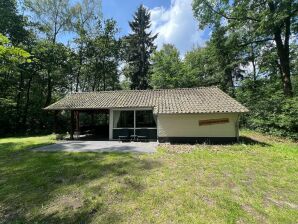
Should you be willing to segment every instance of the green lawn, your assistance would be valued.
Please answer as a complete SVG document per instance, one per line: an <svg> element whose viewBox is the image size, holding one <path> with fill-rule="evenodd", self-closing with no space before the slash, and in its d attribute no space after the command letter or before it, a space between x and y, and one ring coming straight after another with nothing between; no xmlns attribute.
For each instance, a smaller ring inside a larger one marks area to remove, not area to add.
<svg viewBox="0 0 298 224"><path fill-rule="evenodd" d="M298 219L298 145L293 142L246 131L241 134L260 142L256 142L246 139L245 144L240 144L221 146L161 146L156 154L86 153L38 152L27 150L27 148L54 142L53 136L22 138L10 138L0 139L0 223L297 223Z"/></svg>

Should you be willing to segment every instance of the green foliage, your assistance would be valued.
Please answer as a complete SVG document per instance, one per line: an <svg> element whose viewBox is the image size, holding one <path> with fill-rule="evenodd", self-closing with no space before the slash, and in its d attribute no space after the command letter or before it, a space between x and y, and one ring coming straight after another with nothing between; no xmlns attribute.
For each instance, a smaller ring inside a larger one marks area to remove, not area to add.
<svg viewBox="0 0 298 224"><path fill-rule="evenodd" d="M157 35L153 35L147 30L151 27L150 20L150 13L142 4L135 13L133 19L129 24L133 34L126 36L124 42L126 53L126 62L129 64L126 68L126 76L130 78L131 82L131 89L146 89L149 87L148 84L150 64L149 60L151 55L156 48L153 42L156 39Z"/></svg>
<svg viewBox="0 0 298 224"><path fill-rule="evenodd" d="M151 85L155 88L166 88L185 87L208 86L217 85L226 92L235 97L250 109L250 113L245 115L242 123L245 127L297 139L297 97L289 98L285 97L282 90L282 84L279 75L279 66L277 62L277 55L275 50L265 45L260 48L254 45L247 47L242 47L238 41L239 36L234 34L228 34L225 27L217 26L213 32L210 40L205 47L194 49L186 53L185 58L181 60L177 50L172 45L165 45L161 50L154 53L152 59L152 66ZM297 85L295 64L293 64L293 86ZM296 45L292 45L293 61L297 60L294 49ZM256 69L248 70L246 66L253 67L253 64Z"/></svg>
<svg viewBox="0 0 298 224"><path fill-rule="evenodd" d="M26 51L18 47L13 46L10 42L8 38L0 34L0 115L1 113L0 121L0 125L7 128L0 128L0 134L10 131L11 120L18 118L15 109L18 105L17 101L14 94L20 90L14 88L13 83L18 77L17 75L20 70L20 67L23 66L30 65L31 61L31 55Z"/></svg>
<svg viewBox="0 0 298 224"><path fill-rule="evenodd" d="M213 58L212 57L210 49L209 50L207 46L203 48L197 48L190 51L186 53L184 60L185 70L183 77L185 77L185 82L183 83L189 83L187 87L200 86L208 86L217 85L220 78L218 74L214 72L214 68L213 70L214 63L212 63Z"/></svg>
<svg viewBox="0 0 298 224"><path fill-rule="evenodd" d="M235 83L234 82L242 77L243 73L241 67L244 63L241 49L237 46L239 46L238 40L238 36L234 34L228 34L227 29L217 24L214 29L209 44L208 42L207 52L209 55L209 66L211 66L211 71L218 76L219 76L219 80L217 80L221 88L232 96L234 96Z"/></svg>
<svg viewBox="0 0 298 224"><path fill-rule="evenodd" d="M69 0L24 0L26 7L32 12L38 29L48 37L46 38L54 43L56 42L57 36L60 33L67 30L70 30L74 14L76 13L75 8L70 6Z"/></svg>
<svg viewBox="0 0 298 224"><path fill-rule="evenodd" d="M112 90L120 88L119 79L119 65L121 58L121 40L117 39L118 28L116 23L113 19L103 20L101 14L101 0L85 0L72 5L68 0L51 1L41 1L25 0L26 6L30 13L31 19L30 24L23 22L18 25L23 25L22 29L28 29L26 42L17 45L10 43L5 36L0 36L0 57L1 61L0 82L0 126L5 127L0 129L0 134L24 133L48 133L53 131L54 118L51 113L45 112L42 108L59 99L69 92L80 91ZM69 30L73 31L75 35L72 46L59 43L57 39L58 35ZM60 132L66 131L69 125L68 113L63 113L58 122ZM4 19L4 23L0 25L13 23L12 18L22 18L15 14L15 17L8 17ZM17 10L10 12L17 14Z"/></svg>
<svg viewBox="0 0 298 224"><path fill-rule="evenodd" d="M280 1L269 1L261 3L254 0L241 1L209 0L193 0L193 7L194 14L197 19L201 28L208 26L212 27L212 35L210 40L207 44L205 56L200 57L205 59L201 66L197 65L199 71L205 71L206 76L215 77L211 80L215 81L217 76L217 84L225 91L236 97L241 102L250 109L250 113L244 117L243 125L250 128L294 138L297 138L297 100L297 71L296 67L297 57L296 53L297 44L295 41L290 45L290 38L294 38L297 33L297 2L292 0Z"/></svg>
<svg viewBox="0 0 298 224"><path fill-rule="evenodd" d="M114 90L119 88L119 75L118 68L120 61L121 40L116 39L115 35L119 32L115 20L109 19L104 21L103 26L98 28L99 29L98 34L93 37L89 38L86 47L86 55L88 59L86 62L86 66L88 67L87 72L85 75L89 83L85 83L85 90L89 91L110 90Z"/></svg>
<svg viewBox="0 0 298 224"><path fill-rule="evenodd" d="M297 12L298 2L294 0L290 0L278 1L280 0L267 1L260 3L260 0L231 1L221 0L193 0L193 9L195 17L198 19L199 25L202 28L208 25L215 26L220 23L225 24L230 33L236 33L238 34L243 46L247 46L251 44L260 45L274 41L275 44L267 47L274 49L277 54L280 75L282 79L282 85L285 96L293 96L292 86L291 82L290 55L289 45L291 37L295 39L295 35L291 36L292 34L297 33L298 20L297 19Z"/></svg>
<svg viewBox="0 0 298 224"><path fill-rule="evenodd" d="M235 81L242 78L243 74L242 68L240 67L246 63L244 60L237 44L237 37L233 35L227 35L226 29L218 25L213 32L210 40L204 48L198 48L186 53L184 60L181 60L178 50L173 45L165 45L161 50L154 53L151 59L153 64L152 65L151 85L155 88L165 88L186 87L207 86L216 85L220 86L223 90L231 95L234 95Z"/></svg>
<svg viewBox="0 0 298 224"><path fill-rule="evenodd" d="M71 26L71 30L75 32L80 38L88 36L91 36L97 33L98 29L98 21L103 19L102 11L102 7L101 0L83 0L81 1L76 3L74 7L72 7L73 15L72 23ZM78 40L77 38L76 43Z"/></svg>
<svg viewBox="0 0 298 224"><path fill-rule="evenodd" d="M173 45L167 44L159 51L155 51L151 58L152 64L152 68L150 80L150 85L154 88L160 89L171 88L176 88L182 86L185 81L183 83L183 65L180 56L179 52Z"/></svg>
<svg viewBox="0 0 298 224"><path fill-rule="evenodd" d="M242 118L242 125L248 128L272 134L284 136L298 139L298 100L297 96L292 98L286 98L281 89L277 90L279 88L280 84L279 80L269 80L264 78L254 82L248 79L244 81L239 89L237 89L236 98L250 109L249 113Z"/></svg>
<svg viewBox="0 0 298 224"><path fill-rule="evenodd" d="M0 33L0 73L6 72L10 70L13 70L16 66L27 62L30 63L31 61L30 57L30 53L20 48L12 46L8 38L4 36Z"/></svg>
<svg viewBox="0 0 298 224"><path fill-rule="evenodd" d="M15 44L25 41L28 34L28 32L24 27L26 23L24 16L18 15L17 9L16 0L0 0L0 13L1 17L0 24L0 32L4 35L10 38L11 42Z"/></svg>

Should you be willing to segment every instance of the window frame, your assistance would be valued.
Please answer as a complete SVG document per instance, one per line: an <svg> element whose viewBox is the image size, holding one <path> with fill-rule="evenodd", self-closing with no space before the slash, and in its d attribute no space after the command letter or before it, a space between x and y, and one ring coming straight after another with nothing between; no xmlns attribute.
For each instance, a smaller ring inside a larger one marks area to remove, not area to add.
<svg viewBox="0 0 298 224"><path fill-rule="evenodd" d="M135 125L135 119L133 118L133 122L132 127L114 127L114 120L113 121L113 129L134 129ZM113 113L116 111L121 113L122 112L133 112L133 117L135 116L135 111L133 110L114 110ZM113 114L113 120L115 116L115 114ZM120 115L121 117L121 114ZM119 118L120 120L120 117ZM119 120L118 121L119 123Z"/></svg>
<svg viewBox="0 0 298 224"><path fill-rule="evenodd" d="M135 128L138 129L156 129L157 127L157 123L154 119L153 111L147 110L135 110ZM137 112L143 112L144 111L148 111L152 112L152 117L154 121L155 125L154 127L148 127L150 126L145 127L147 126L143 127L137 127Z"/></svg>
<svg viewBox="0 0 298 224"><path fill-rule="evenodd" d="M134 117L134 125L133 127L125 128L120 128L114 127L114 113L113 115L113 119L112 130L123 129L133 129L134 131L134 135L136 134L136 130L145 129L154 129L152 130L156 129L157 131L157 121L155 121L156 127L136 127L136 111L151 111L153 115L153 108L120 108L122 109L118 108L120 109L113 109L112 112L113 113L116 111L133 111Z"/></svg>

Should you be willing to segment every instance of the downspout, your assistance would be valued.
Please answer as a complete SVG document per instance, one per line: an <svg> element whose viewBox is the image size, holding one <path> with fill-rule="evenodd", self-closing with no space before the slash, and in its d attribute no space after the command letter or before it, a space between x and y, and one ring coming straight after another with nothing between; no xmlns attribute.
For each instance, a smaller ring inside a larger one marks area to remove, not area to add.
<svg viewBox="0 0 298 224"><path fill-rule="evenodd" d="M240 113L238 113L235 125L236 131L236 137L238 143L239 141L239 127Z"/></svg>
<svg viewBox="0 0 298 224"><path fill-rule="evenodd" d="M158 117L157 108L155 107L154 106L152 112L153 110L153 117L155 121L156 125L157 135L157 141L159 144L159 132Z"/></svg>
<svg viewBox="0 0 298 224"><path fill-rule="evenodd" d="M113 140L113 127L114 123L113 110L111 109L109 109L109 140Z"/></svg>
<svg viewBox="0 0 298 224"><path fill-rule="evenodd" d="M153 113L154 119L155 117L156 126L157 130L156 128L157 133L157 137L156 135L157 138L157 142L159 143L159 132L158 119L158 115L156 114L154 115Z"/></svg>
<svg viewBox="0 0 298 224"><path fill-rule="evenodd" d="M136 136L136 110L134 110L134 139Z"/></svg>

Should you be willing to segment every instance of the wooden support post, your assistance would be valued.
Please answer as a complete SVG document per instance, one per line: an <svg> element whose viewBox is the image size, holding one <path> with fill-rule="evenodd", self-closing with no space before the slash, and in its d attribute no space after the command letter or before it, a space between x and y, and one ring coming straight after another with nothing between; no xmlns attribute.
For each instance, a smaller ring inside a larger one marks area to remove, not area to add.
<svg viewBox="0 0 298 224"><path fill-rule="evenodd" d="M53 129L55 134L57 134L58 130L58 115L59 111L54 111L54 125Z"/></svg>
<svg viewBox="0 0 298 224"><path fill-rule="evenodd" d="M80 130L80 121L79 117L80 119L80 115L79 111L75 111L76 123L76 132L78 132L79 134Z"/></svg>
<svg viewBox="0 0 298 224"><path fill-rule="evenodd" d="M76 111L74 112L76 125L75 126L75 138L78 139L79 139L80 133L80 124L79 115L80 115L79 111Z"/></svg>
<svg viewBox="0 0 298 224"><path fill-rule="evenodd" d="M91 120L92 124L90 125L95 126L94 123L94 113L96 112L92 111L91 114Z"/></svg>
<svg viewBox="0 0 298 224"><path fill-rule="evenodd" d="M74 112L75 111L71 110L71 126L70 135L70 139L73 140L74 138L74 125L75 127L74 120Z"/></svg>

